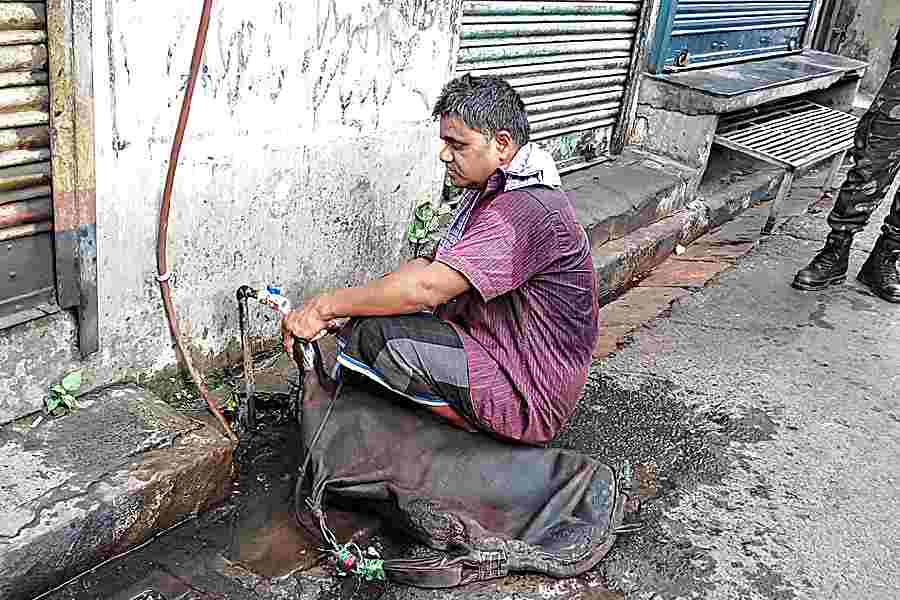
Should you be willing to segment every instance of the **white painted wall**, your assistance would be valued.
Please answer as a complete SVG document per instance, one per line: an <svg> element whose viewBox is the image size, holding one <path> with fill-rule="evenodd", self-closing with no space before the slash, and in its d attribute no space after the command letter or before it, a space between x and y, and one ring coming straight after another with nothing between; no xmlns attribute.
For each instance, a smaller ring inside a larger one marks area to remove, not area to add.
<svg viewBox="0 0 900 600"><path fill-rule="evenodd" d="M440 188L437 129L429 110L452 71L460 0L217 0L205 55L205 71L197 89L177 177L170 229L170 269L175 273L174 298L182 325L200 348L215 354L237 335L234 292L240 284L281 283L296 298L326 287L357 283L396 266L404 245L403 235L415 203L433 198ZM156 223L168 155L187 74L201 3L178 0L94 0L94 39L100 323L101 351L85 363L77 359L72 318L66 314L0 332L0 423L39 407L50 383L72 368L84 365L93 384L105 383L132 371L162 367L174 362L155 278Z"/></svg>

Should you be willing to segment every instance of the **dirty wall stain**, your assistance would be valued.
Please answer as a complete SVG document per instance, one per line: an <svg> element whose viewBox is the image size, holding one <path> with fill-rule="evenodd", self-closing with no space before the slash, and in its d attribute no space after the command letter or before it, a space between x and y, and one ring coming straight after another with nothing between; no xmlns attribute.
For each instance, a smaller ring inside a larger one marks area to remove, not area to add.
<svg viewBox="0 0 900 600"><path fill-rule="evenodd" d="M440 172L430 107L452 71L461 0L309 0L304 2L217 2L178 173L170 231L170 255L177 308L198 349L217 353L235 334L233 294L237 285L248 281L281 283L298 298L337 285L364 281L394 267L404 248L403 232L416 199L438 195ZM75 353L73 324L67 314L51 321L52 336L24 346L19 335L1 341L4 348L28 348L9 358L10 376L0 377L0 388L18 392L15 416L39 408L50 382L68 369L89 365L98 386L123 373L160 368L175 361L160 304L155 265L155 242L159 197L188 71L200 5L169 0L154 3L101 1L93 4L93 43L96 104L98 279L101 351L86 364ZM53 369L33 367L52 355Z"/></svg>
<svg viewBox="0 0 900 600"><path fill-rule="evenodd" d="M327 103L334 102L329 92L336 91L341 123L362 129L368 117L379 124L382 109L391 97L394 85L403 74L411 70L411 63L416 52L420 49L421 33L448 23L459 2L443 2L419 0L369 2L353 9L339 8L337 0L317 0L315 4L316 26L314 37L308 40L301 69L312 83L310 91L314 120L317 124ZM430 109L426 97L424 110Z"/></svg>

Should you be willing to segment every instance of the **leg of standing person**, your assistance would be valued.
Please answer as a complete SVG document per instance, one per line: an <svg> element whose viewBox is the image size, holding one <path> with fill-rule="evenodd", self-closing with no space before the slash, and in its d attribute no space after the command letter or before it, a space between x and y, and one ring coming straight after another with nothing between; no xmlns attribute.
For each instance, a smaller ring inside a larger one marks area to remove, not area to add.
<svg viewBox="0 0 900 600"><path fill-rule="evenodd" d="M864 228L890 188L900 168L900 44L898 44L889 73L871 106L860 122L851 154L854 165L841 189L828 221L832 229L824 247L813 259L809 265L796 274L793 286L803 290L818 290L845 281L853 236ZM893 199L892 211L886 220L879 238L860 274L860 280L881 297L893 302L900 302L900 281L897 276L896 265L900 247L900 195Z"/></svg>
<svg viewBox="0 0 900 600"><path fill-rule="evenodd" d="M890 302L900 303L900 275L897 270L897 264L900 257L900 189L893 197L891 209L884 221L881 234L858 276L859 281L868 286L876 295ZM887 154L889 160L893 160L895 178L900 166L900 34L898 34L898 46L895 53L891 71L877 99L876 118L873 122L870 138L877 144L880 153ZM890 180L886 185L890 188Z"/></svg>

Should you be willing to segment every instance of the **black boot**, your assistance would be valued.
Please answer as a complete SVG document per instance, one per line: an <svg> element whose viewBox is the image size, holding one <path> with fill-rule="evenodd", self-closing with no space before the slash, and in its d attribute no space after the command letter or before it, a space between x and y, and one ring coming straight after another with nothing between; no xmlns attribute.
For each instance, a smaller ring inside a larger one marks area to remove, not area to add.
<svg viewBox="0 0 900 600"><path fill-rule="evenodd" d="M900 275L897 270L897 262L900 257L900 241L882 234L878 239L868 258L857 277L860 282L867 286L877 295L883 299L893 303L900 303Z"/></svg>
<svg viewBox="0 0 900 600"><path fill-rule="evenodd" d="M853 233L842 231L832 231L828 236L825 246L812 260L808 265L797 273L792 284L794 288L806 291L814 291L845 282L851 245L853 238Z"/></svg>

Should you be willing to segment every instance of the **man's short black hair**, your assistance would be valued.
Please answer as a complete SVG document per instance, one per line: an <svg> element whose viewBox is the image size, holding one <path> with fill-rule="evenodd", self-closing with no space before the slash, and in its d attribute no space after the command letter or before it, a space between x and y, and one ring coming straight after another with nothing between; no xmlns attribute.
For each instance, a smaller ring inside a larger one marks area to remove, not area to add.
<svg viewBox="0 0 900 600"><path fill-rule="evenodd" d="M492 138L500 130L507 130L516 144L522 146L528 143L530 135L530 128L525 105L517 92L503 79L493 76L475 77L467 74L446 83L433 109L433 117L437 118L443 115L459 118L467 127L478 131Z"/></svg>

